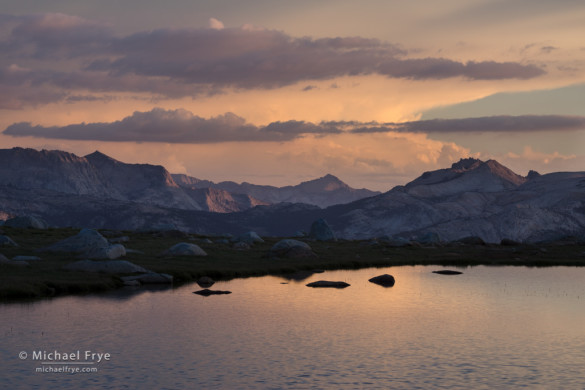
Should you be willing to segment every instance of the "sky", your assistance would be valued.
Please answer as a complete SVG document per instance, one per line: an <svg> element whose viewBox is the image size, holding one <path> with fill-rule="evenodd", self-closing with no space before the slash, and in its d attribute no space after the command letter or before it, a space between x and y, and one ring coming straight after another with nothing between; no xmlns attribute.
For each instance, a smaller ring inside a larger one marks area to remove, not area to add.
<svg viewBox="0 0 585 390"><path fill-rule="evenodd" d="M98 150L124 162L161 164L173 173L185 173L198 178L219 181L227 180L284 186L332 174L354 187L385 191L412 180L425 171L446 168L461 158L495 159L523 176L533 169L541 173L585 170L585 3L578 0L447 0L443 1L343 0L282 1L278 0L166 0L114 0L3 0L0 6L0 146L64 150L82 156Z"/></svg>

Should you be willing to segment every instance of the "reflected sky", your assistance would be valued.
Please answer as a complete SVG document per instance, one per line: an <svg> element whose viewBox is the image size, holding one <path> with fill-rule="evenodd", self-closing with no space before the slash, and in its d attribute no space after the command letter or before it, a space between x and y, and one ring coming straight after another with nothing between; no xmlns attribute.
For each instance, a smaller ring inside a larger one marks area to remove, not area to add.
<svg viewBox="0 0 585 390"><path fill-rule="evenodd" d="M67 297L26 305L0 305L2 345L0 355L5 372L3 386L9 388L29 388L33 384L43 384L43 388L77 388L82 385L117 388L124 383L130 388L142 386L176 388L300 388L323 387L413 388L494 388L512 388L527 385L532 388L549 388L553 384L571 388L585 380L581 368L585 362L585 336L582 331L585 315L583 308L585 270L580 268L552 268L476 267L462 269L463 275L447 276L430 273L438 267L415 266L353 271L329 271L298 282L276 277L249 278L217 283L212 288L232 291L231 295L204 297L193 294L200 287L191 285L165 291L151 291L134 294L116 293L87 297ZM18 352L40 350L54 351L88 350L112 353L112 361L99 363L99 373L67 375L34 373L37 362L18 360ZM345 281L352 286L344 289L312 289L304 285L315 280ZM395 287L386 288L369 283L368 278L390 272L396 279Z"/></svg>

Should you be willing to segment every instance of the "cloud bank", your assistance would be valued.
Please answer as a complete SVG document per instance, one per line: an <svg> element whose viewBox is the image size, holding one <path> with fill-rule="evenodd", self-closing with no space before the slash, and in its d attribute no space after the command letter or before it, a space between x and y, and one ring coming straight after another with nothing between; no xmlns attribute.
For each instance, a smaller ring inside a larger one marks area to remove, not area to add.
<svg viewBox="0 0 585 390"><path fill-rule="evenodd" d="M515 116L501 115L487 117L452 119L436 119L416 121L400 123L387 123L379 125L375 125L362 126L356 125L351 131L355 133L370 133L394 131L401 132L424 133L428 134L437 133L456 133L460 132L469 133L494 132L528 132L551 131L564 131L585 130L585 117L579 116L545 115L529 115ZM333 126L334 122L328 123Z"/></svg>
<svg viewBox="0 0 585 390"><path fill-rule="evenodd" d="M228 113L207 119L197 116L186 110L167 110L156 108L147 112L136 112L122 120L109 123L89 123L73 124L61 127L52 127L34 126L26 122L16 123L6 128L3 133L14 137L25 136L54 139L107 141L118 142L151 142L197 144L228 142L278 142L289 141L305 134L324 134L339 133L339 129L329 126L320 126L301 121L273 122L266 126L259 127L246 123L245 119L232 113Z"/></svg>
<svg viewBox="0 0 585 390"><path fill-rule="evenodd" d="M0 108L13 108L62 100L69 94L78 94L81 90L96 93L113 92L146 93L162 97L182 97L221 92L229 88L246 89L264 89L277 88L297 83L332 79L343 76L372 75L420 80L461 77L473 80L530 79L542 75L546 72L538 66L514 62L472 61L463 62L444 58L413 58L411 53L397 45L363 37L336 37L328 38L292 37L283 32L250 27L227 28L219 20L211 18L209 28L189 29L161 29L117 37L108 26L89 20L62 14L41 14L29 16L0 16L0 86L4 92L0 92ZM21 93L10 93L17 88Z"/></svg>
<svg viewBox="0 0 585 390"><path fill-rule="evenodd" d="M54 139L107 141L116 142L154 142L184 144L199 144L229 142L286 142L308 135L322 136L340 134L397 133L420 133L425 134L440 133L519 132L524 133L546 131L564 131L585 130L585 117L571 116L502 116L456 119L440 119L398 123L357 122L351 121L322 122L315 124L309 122L292 120L280 122L273 122L262 127L247 123L245 119L232 113L228 113L207 119L198 116L184 109L170 110L156 108L147 112L136 112L122 120L108 123L82 123L59 127L46 127L32 124L28 122L14 123L6 128L2 134L17 137L32 137Z"/></svg>

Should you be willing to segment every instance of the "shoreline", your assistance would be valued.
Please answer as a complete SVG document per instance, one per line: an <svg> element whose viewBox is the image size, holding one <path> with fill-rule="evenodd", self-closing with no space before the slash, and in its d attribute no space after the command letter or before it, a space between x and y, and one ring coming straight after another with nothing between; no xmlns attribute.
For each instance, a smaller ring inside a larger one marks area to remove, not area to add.
<svg viewBox="0 0 585 390"><path fill-rule="evenodd" d="M290 276L297 272L306 273L316 269L329 270L416 265L433 265L446 267L495 266L547 267L556 266L585 266L585 243L520 244L514 245L443 243L425 246L419 245L395 247L381 241L371 240L341 240L333 242L306 241L318 258L271 258L267 256L271 247L282 238L264 237L265 242L253 244L248 250L233 249L233 244L210 242L209 237L176 233L177 237L169 236L162 232L118 232L129 239L124 246L135 251L120 258L158 273L165 273L173 276L172 286L176 287L196 281L200 276L208 276L217 281L265 275ZM0 303L23 303L54 297L96 293L114 290L124 287L120 277L128 274L109 274L64 270L63 266L82 259L71 254L41 252L37 250L78 233L78 229L65 228L44 230L4 228L4 233L20 245L16 247L0 247L0 253L9 258L19 255L38 256L43 260L32 261L26 266L0 264ZM163 251L180 242L189 242L199 245L208 255L203 257L178 256L168 257L160 256Z"/></svg>

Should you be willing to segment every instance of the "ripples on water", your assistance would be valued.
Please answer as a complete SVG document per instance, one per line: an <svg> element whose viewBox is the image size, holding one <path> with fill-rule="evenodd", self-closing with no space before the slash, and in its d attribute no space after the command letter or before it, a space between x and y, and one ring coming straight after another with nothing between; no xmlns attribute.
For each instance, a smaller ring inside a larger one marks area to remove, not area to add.
<svg viewBox="0 0 585 390"><path fill-rule="evenodd" d="M533 389L585 389L585 268L552 268L476 267L464 269L464 275L446 276L430 273L438 267L415 266L353 271L331 271L297 282L275 277L250 278L217 283L212 289L231 290L231 295L203 297L191 293L199 287L194 285L164 291L120 292L88 297L66 297L37 303L0 305L2 373L0 387L8 389L77 389L82 388L147 389L252 389L307 388L458 389L528 388ZM38 350L67 352L88 350L112 354L111 360L97 364L98 373L35 373L40 362L18 359L19 351L33 352ZM345 289L314 289L305 287L306 283L320 279L344 281L352 285ZM368 278L388 272L396 277L395 287L385 288L369 283Z"/></svg>

